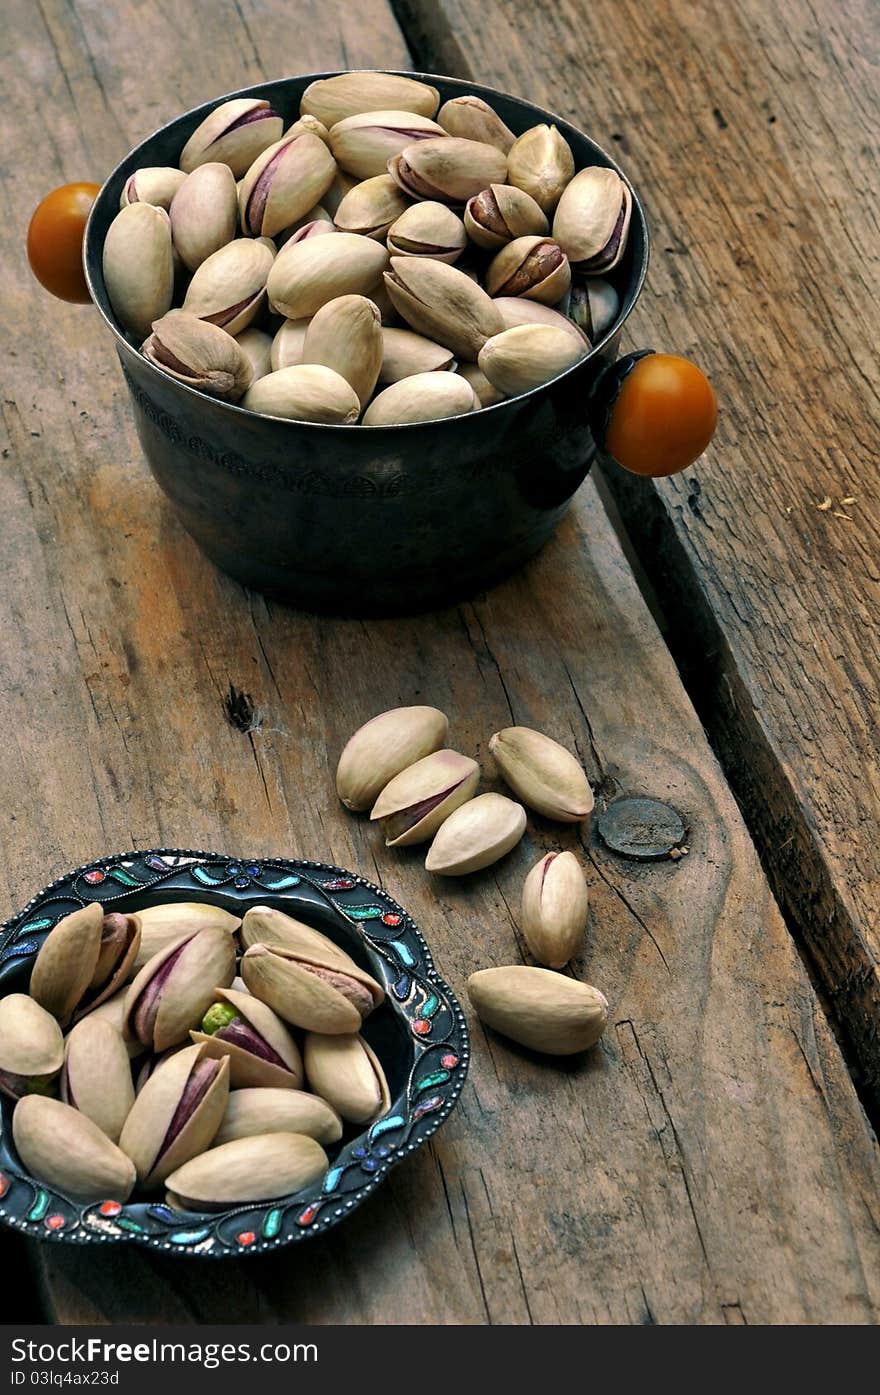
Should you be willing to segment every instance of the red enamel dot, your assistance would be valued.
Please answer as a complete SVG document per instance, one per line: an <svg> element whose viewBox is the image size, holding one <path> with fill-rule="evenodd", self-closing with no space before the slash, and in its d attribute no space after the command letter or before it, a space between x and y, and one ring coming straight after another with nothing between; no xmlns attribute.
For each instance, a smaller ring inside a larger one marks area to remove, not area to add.
<svg viewBox="0 0 880 1395"><path fill-rule="evenodd" d="M45 1224L47 1228L54 1231L60 1229L65 1223L64 1217L58 1214L54 1214L47 1217L45 1221Z"/></svg>
<svg viewBox="0 0 880 1395"><path fill-rule="evenodd" d="M399 914L393 913L386 913L381 918L383 923L389 926L396 927L401 923L402 918Z"/></svg>
<svg viewBox="0 0 880 1395"><path fill-rule="evenodd" d="M412 1031L418 1035L425 1035L431 1032L431 1022L423 1018L419 1018L412 1023Z"/></svg>
<svg viewBox="0 0 880 1395"><path fill-rule="evenodd" d="M248 1231L239 1234L237 1237L239 1244L245 1247L249 1246L255 1241L256 1237L255 1232Z"/></svg>
<svg viewBox="0 0 880 1395"><path fill-rule="evenodd" d="M112 1200L107 1200L100 1204L99 1210L101 1215L107 1217L113 1217L119 1214L122 1208L119 1202Z"/></svg>
<svg viewBox="0 0 880 1395"><path fill-rule="evenodd" d="M299 1224L304 1226L309 1224L313 1220L319 1209L317 1205L312 1205L305 1209L297 1218Z"/></svg>
<svg viewBox="0 0 880 1395"><path fill-rule="evenodd" d="M0 1172L0 1198L8 1191L9 1181L7 1175Z"/></svg>
<svg viewBox="0 0 880 1395"><path fill-rule="evenodd" d="M458 1064L458 1057L454 1054L446 1054L441 1059L441 1063L444 1068L451 1069Z"/></svg>
<svg viewBox="0 0 880 1395"><path fill-rule="evenodd" d="M105 873L102 871L97 869L88 872L84 874L84 878L89 884L93 885L101 883L105 877Z"/></svg>

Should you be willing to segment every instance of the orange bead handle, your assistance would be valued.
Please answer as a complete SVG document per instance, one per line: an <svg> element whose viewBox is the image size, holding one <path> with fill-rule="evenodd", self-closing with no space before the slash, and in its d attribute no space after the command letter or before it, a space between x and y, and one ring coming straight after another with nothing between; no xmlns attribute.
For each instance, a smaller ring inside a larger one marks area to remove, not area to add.
<svg viewBox="0 0 880 1395"><path fill-rule="evenodd" d="M61 186L46 196L35 209L29 224L27 236L27 255L32 272L41 285L57 298L74 303L87 303L91 300L83 268L83 237L90 210L100 188L99 184L80 182Z"/></svg>
<svg viewBox="0 0 880 1395"><path fill-rule="evenodd" d="M712 387L702 370L690 360L674 355L644 351L626 356L607 369L596 382L590 408L590 423L598 448L625 469L642 476L663 477L683 471L699 457L711 440L717 423L717 401Z"/></svg>

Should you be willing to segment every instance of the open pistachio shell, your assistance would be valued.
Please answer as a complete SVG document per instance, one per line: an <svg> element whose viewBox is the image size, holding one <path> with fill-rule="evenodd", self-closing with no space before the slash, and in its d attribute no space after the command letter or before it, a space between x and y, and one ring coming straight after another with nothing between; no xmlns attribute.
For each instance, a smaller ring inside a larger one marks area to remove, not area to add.
<svg viewBox="0 0 880 1395"><path fill-rule="evenodd" d="M489 749L503 778L519 797L531 808L548 818L563 822L579 822L588 818L594 808L594 797L581 762L565 748L544 733L528 728L519 726L507 728L495 733L490 739Z"/></svg>
<svg viewBox="0 0 880 1395"><path fill-rule="evenodd" d="M426 841L432 837L452 811L473 797L479 783L480 769L476 761L453 750L445 749L433 753L417 761L392 779L379 795L371 812L371 820L378 820L386 839L386 846L408 846Z"/></svg>
<svg viewBox="0 0 880 1395"><path fill-rule="evenodd" d="M460 257L467 244L467 235L463 222L447 205L426 200L410 206L388 230L387 245L391 254L397 256L422 256L452 264Z"/></svg>
<svg viewBox="0 0 880 1395"><path fill-rule="evenodd" d="M66 1040L64 1065L61 1078L61 1098L92 1120L114 1143L118 1142L123 1125L134 1101L134 1095L129 1056L120 1032L105 1019L90 1014L73 1027Z"/></svg>
<svg viewBox="0 0 880 1395"><path fill-rule="evenodd" d="M177 190L183 182L186 176L182 170L171 167L143 167L135 172L127 179L120 197L120 209L132 203L142 202L167 210Z"/></svg>
<svg viewBox="0 0 880 1395"><path fill-rule="evenodd" d="M363 417L363 426L384 426L437 420L469 413L480 406L472 389L465 379L446 371L438 371L409 376L387 387L374 398Z"/></svg>
<svg viewBox="0 0 880 1395"><path fill-rule="evenodd" d="M183 149L180 159L180 169L189 172L209 161L227 164L237 178L243 175L262 151L281 137L283 121L266 100L257 98L235 98L220 104L203 120L190 137Z"/></svg>
<svg viewBox="0 0 880 1395"><path fill-rule="evenodd" d="M299 1049L284 1022L264 1003L247 991L225 988L216 990L215 1003L204 1016L201 1028L190 1032L192 1041L204 1043L207 1055L216 1058L228 1057L230 1065L230 1084L233 1089L263 1086L296 1089L303 1084L303 1068ZM218 1021L220 1025L211 1032L204 1030Z"/></svg>
<svg viewBox="0 0 880 1395"><path fill-rule="evenodd" d="M49 1090L62 1065L64 1053L64 1046L61 1031L55 1018L28 995L14 992L0 999L0 1090L14 1099L32 1091L43 1092Z"/></svg>
<svg viewBox="0 0 880 1395"><path fill-rule="evenodd" d="M519 136L507 153L507 182L531 195L547 216L551 215L575 172L575 163L570 147L555 125L542 124L532 127Z"/></svg>
<svg viewBox="0 0 880 1395"><path fill-rule="evenodd" d="M174 309L153 323L153 331L141 347L144 356L176 380L210 395L226 400L237 401L248 388L252 380L252 366L234 338L224 329L182 309Z"/></svg>
<svg viewBox="0 0 880 1395"><path fill-rule="evenodd" d="M123 986L111 997L106 999L96 1007L90 1011L87 1017L81 1020L102 1020L110 1024L122 1037L124 1047L130 1060L142 1054L144 1049L141 1043L137 1041L128 1041L122 1035L125 1015L124 1011L127 992L127 987Z"/></svg>
<svg viewBox="0 0 880 1395"><path fill-rule="evenodd" d="M411 204L407 198L386 172L354 185L353 189L342 198L334 216L334 222L338 230L367 236L381 241L386 235L389 228Z"/></svg>
<svg viewBox="0 0 880 1395"><path fill-rule="evenodd" d="M515 238L536 235L547 235L550 229L548 220L541 208L529 194L512 186L495 183L468 199L464 212L464 225L471 240L484 250L496 251Z"/></svg>
<svg viewBox="0 0 880 1395"><path fill-rule="evenodd" d="M191 933L210 926L225 929L231 937L241 925L241 919L221 907L201 902L164 902L142 908L132 914L140 930L140 945L132 966L133 973L139 971L150 958L186 933Z"/></svg>
<svg viewBox="0 0 880 1395"><path fill-rule="evenodd" d="M253 906L246 912L241 929L241 940L245 949L256 943L276 945L289 949L305 958L317 955L322 963L332 964L344 972L357 969L354 959L331 939L312 927L281 911L267 906Z"/></svg>
<svg viewBox="0 0 880 1395"><path fill-rule="evenodd" d="M320 1177L330 1164L321 1145L307 1135L285 1132L273 1132L268 1134L238 1138L208 1150L181 1166L167 1178L169 1204L178 1208L199 1211L220 1211L241 1204L279 1199L295 1193Z"/></svg>
<svg viewBox="0 0 880 1395"><path fill-rule="evenodd" d="M618 265L625 249L629 230L632 206L632 195L627 185L615 171L604 167L592 166L579 171L565 189L554 217L552 234L565 251L574 267L588 275L603 275Z"/></svg>
<svg viewBox="0 0 880 1395"><path fill-rule="evenodd" d="M131 1194L136 1178L135 1165L101 1130L93 1121L67 1104L38 1095L28 1095L19 1101L14 1110L12 1127L14 1143L22 1164L32 1176L75 1201L90 1202L112 1199L124 1203Z"/></svg>
<svg viewBox="0 0 880 1395"><path fill-rule="evenodd" d="M422 257L393 257L385 281L392 303L413 330L451 349L459 360L475 361L486 340L501 331L502 321L491 299L481 287L456 267Z"/></svg>
<svg viewBox="0 0 880 1395"><path fill-rule="evenodd" d="M309 131L294 131L263 151L249 168L242 181L238 196L242 229L246 234L256 237L262 234L272 237L300 219L310 209L318 204L332 182L336 172L334 159L323 140Z"/></svg>
<svg viewBox="0 0 880 1395"><path fill-rule="evenodd" d="M30 984L30 995L64 1026L83 1015L115 993L126 980L139 948L140 929L133 917L115 913L105 916L100 903L92 903L61 919L46 938L34 962Z"/></svg>
<svg viewBox="0 0 880 1395"><path fill-rule="evenodd" d="M384 990L370 975L355 966L343 970L334 957L310 951L307 958L300 953L279 946L256 943L246 951L241 962L242 976L250 992L268 1004L287 1022L305 1029L334 1034L357 1031L363 1020L384 998Z"/></svg>
<svg viewBox="0 0 880 1395"><path fill-rule="evenodd" d="M502 319L504 328L508 329L527 324L542 324L549 325L568 333L580 350L584 353L589 349L591 343L578 324L559 311L541 303L522 296L508 297L497 296L493 302Z"/></svg>
<svg viewBox="0 0 880 1395"><path fill-rule="evenodd" d="M505 155L515 141L515 136L490 105L475 95L467 94L449 100L441 107L437 117L438 123L452 136L494 145Z"/></svg>
<svg viewBox="0 0 880 1395"><path fill-rule="evenodd" d="M315 117L329 128L347 117L374 110L393 110L409 112L431 118L436 114L439 103L439 94L436 89L425 83L395 74L366 71L354 71L315 81L308 86L303 94L300 105L301 112Z"/></svg>
<svg viewBox="0 0 880 1395"><path fill-rule="evenodd" d="M492 260L486 273L485 283L487 292L492 296L516 297L520 296L552 306L565 296L571 286L571 269L565 254L556 242L545 236L526 236L516 238L501 249Z"/></svg>
<svg viewBox="0 0 880 1395"><path fill-rule="evenodd" d="M157 1066L139 1092L122 1130L119 1146L134 1162L141 1185L148 1190L158 1187L172 1171L209 1147L221 1123L229 1095L229 1060L208 1058L204 1045L197 1044L177 1052Z"/></svg>
<svg viewBox="0 0 880 1395"><path fill-rule="evenodd" d="M473 196L492 183L505 183L507 168L506 158L496 146L477 141L447 136L443 139L424 139L409 145L388 161L388 173L411 198L435 200L454 205L463 205Z"/></svg>
<svg viewBox="0 0 880 1395"><path fill-rule="evenodd" d="M592 343L598 340L611 326L617 318L620 307L620 297L616 289L607 281L598 277L592 277L583 283L572 286L568 302L568 316L583 332Z"/></svg>
<svg viewBox="0 0 880 1395"><path fill-rule="evenodd" d="M309 1031L304 1040L303 1047L307 1078L313 1090L330 1104L345 1121L355 1124L371 1123L390 1108L390 1093L384 1073L376 1055L365 1040L358 1034L328 1036Z"/></svg>
<svg viewBox="0 0 880 1395"><path fill-rule="evenodd" d="M250 364L253 376L252 381L256 381L265 376L272 371L271 360L272 336L257 328L251 327L235 335L236 341L246 356Z"/></svg>
<svg viewBox="0 0 880 1395"><path fill-rule="evenodd" d="M342 1134L342 1121L335 1109L322 1098L299 1089L245 1088L232 1091L221 1126L215 1138L215 1147L238 1138L277 1132L305 1134L324 1146L338 1142Z"/></svg>
<svg viewBox="0 0 880 1395"><path fill-rule="evenodd" d="M530 950L539 963L559 970L583 949L588 909L588 889L582 868L574 854L567 851L547 853L533 866L524 883L522 894L520 924Z"/></svg>
<svg viewBox="0 0 880 1395"><path fill-rule="evenodd" d="M329 132L330 147L340 168L361 181L386 173L390 160L408 147L428 139L448 139L442 128L432 120L404 111L388 109L351 116L335 124Z"/></svg>
<svg viewBox="0 0 880 1395"><path fill-rule="evenodd" d="M226 930L216 925L182 935L147 962L129 987L125 1007L124 1035L129 1039L134 1038L157 1053L186 1039L191 1028L196 1028L213 1000L216 986L229 986L235 973L235 949L232 939Z"/></svg>
<svg viewBox="0 0 880 1395"><path fill-rule="evenodd" d="M174 196L170 208L171 231L174 247L188 271L194 271L205 259L234 238L238 214L235 179L228 165L212 162L199 166L189 174Z"/></svg>
<svg viewBox="0 0 880 1395"><path fill-rule="evenodd" d="M267 240L239 238L228 243L203 261L194 274L183 301L183 310L224 329L235 337L250 324L263 304L267 277L274 260L274 252Z"/></svg>

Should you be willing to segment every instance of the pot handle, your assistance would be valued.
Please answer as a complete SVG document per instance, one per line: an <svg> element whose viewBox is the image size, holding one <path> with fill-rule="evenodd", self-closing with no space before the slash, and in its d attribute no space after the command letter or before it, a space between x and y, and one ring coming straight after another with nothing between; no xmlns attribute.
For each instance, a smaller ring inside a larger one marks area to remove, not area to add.
<svg viewBox="0 0 880 1395"><path fill-rule="evenodd" d="M717 401L712 387L702 370L687 358L644 350L626 355L606 367L596 380L588 403L588 421L601 458L612 461L631 472L647 477L664 477L684 470L702 454L714 435L717 419Z"/></svg>
<svg viewBox="0 0 880 1395"><path fill-rule="evenodd" d="M95 183L79 182L61 186L52 191L39 204L32 215L27 232L27 255L32 272L41 285L58 299L74 303L89 303L91 299L83 267L83 240L89 213L101 186Z"/></svg>

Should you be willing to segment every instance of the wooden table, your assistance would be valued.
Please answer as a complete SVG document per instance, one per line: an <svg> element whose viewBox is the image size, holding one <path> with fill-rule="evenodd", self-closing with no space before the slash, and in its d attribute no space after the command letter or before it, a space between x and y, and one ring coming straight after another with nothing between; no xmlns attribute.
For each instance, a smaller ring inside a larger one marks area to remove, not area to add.
<svg viewBox="0 0 880 1395"><path fill-rule="evenodd" d="M586 1061L544 1065L478 1029L466 1093L448 1125L337 1232L277 1256L210 1267L168 1262L136 1249L27 1248L43 1315L51 1320L549 1323L875 1322L880 1302L880 1157L864 1108L877 1107L878 501L872 474L876 242L872 253L868 4L619 0L525 6L408 0L341 3L222 0L179 7L87 0L13 0L2 33L6 313L1 327L6 440L0 477L6 617L1 675L3 907L9 913L61 870L111 850L162 844L323 857L376 877L413 911L457 991L473 968L522 956L516 913L521 878L542 847L574 847L587 869L592 902L587 950L575 971L604 989L613 1007L607 1036ZM654 230L654 264L628 340L691 353L713 374L723 406L719 438L698 467L661 486L618 478L588 481L554 543L518 577L470 603L416 620L326 624L245 592L206 563L158 495L139 453L118 365L92 311L52 302L28 276L22 248L30 209L56 183L101 175L151 129L209 95L297 70L409 65L483 79L546 103L611 145L643 191ZM388 856L372 828L344 813L332 793L334 759L351 729L378 709L414 700L444 707L459 747L485 756L488 735L512 721L544 728L580 754L601 801L627 791L668 799L691 826L687 858L642 865L539 821L513 857L464 883L429 883L418 856ZM262 720L246 734L228 723L223 705L230 684L252 695ZM612 519L621 510L632 542L621 543ZM660 596L663 633L645 597Z"/></svg>

